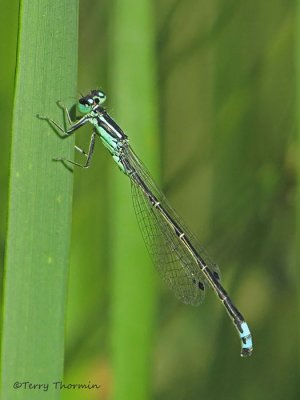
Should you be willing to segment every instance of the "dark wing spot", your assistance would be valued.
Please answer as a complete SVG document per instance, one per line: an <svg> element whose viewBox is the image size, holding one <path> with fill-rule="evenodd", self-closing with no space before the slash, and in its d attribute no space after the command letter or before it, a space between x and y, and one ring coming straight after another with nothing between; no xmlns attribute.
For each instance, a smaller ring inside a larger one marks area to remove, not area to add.
<svg viewBox="0 0 300 400"><path fill-rule="evenodd" d="M220 277L218 273L215 271L213 271L213 276L219 281L220 281Z"/></svg>
<svg viewBox="0 0 300 400"><path fill-rule="evenodd" d="M193 282L200 290L204 291L205 288L203 283L200 281L193 279Z"/></svg>

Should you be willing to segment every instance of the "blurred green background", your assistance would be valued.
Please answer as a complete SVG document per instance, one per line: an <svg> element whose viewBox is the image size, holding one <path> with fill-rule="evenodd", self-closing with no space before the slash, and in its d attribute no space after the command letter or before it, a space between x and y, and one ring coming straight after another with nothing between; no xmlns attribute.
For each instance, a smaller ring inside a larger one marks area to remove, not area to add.
<svg viewBox="0 0 300 400"><path fill-rule="evenodd" d="M151 358L145 360L151 371L151 398L156 399L290 399L299 398L299 330L297 288L299 256L297 240L300 230L296 198L297 194L298 119L296 106L299 89L297 64L299 41L296 1L276 0L271 2L226 0L164 0L153 2L153 29L155 36L155 88L159 121L158 134L160 145L161 185L169 200L220 266L224 285L250 325L254 341L254 355L248 359L240 359L238 338L226 314L210 289L203 305L197 308L180 304L157 278L155 325ZM89 399L109 399L113 390L113 378L111 326L114 319L113 262L115 249L111 237L118 226L111 223L121 198L114 198L112 184L124 179L101 144L97 144L93 166L87 171L75 170L72 244L67 313L65 382L101 382L101 392L89 393ZM112 28L118 16L114 1L104 0L81 1L79 40L79 68L78 91L85 93L93 88L102 88L108 95L108 110L126 130L113 98L117 89L114 76ZM2 7L1 30L6 39L1 41L1 74L0 111L1 115L0 222L0 260L2 274L5 244L11 120L17 28L18 2L12 1ZM139 232L133 210L127 209L132 216L128 232ZM132 58L126 62L138 76L140 66L138 61ZM63 393L63 399L85 398L80 392ZM148 163L142 147L138 147L131 140L141 159ZM79 143L86 146L89 135L77 134ZM135 119L135 105L133 101L128 106L132 111L131 118ZM122 254L124 271L130 261ZM131 13L135 2L131 1L126 12ZM141 251L147 253L140 238ZM140 271L143 267L137 259L137 267ZM154 267L149 273L156 279Z"/></svg>

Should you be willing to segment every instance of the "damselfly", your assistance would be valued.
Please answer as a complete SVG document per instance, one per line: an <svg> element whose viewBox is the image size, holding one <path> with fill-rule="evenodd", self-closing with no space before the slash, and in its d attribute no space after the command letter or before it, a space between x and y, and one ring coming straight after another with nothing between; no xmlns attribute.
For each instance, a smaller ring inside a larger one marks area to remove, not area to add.
<svg viewBox="0 0 300 400"><path fill-rule="evenodd" d="M91 123L93 127L88 153L77 146L74 148L86 157L86 162L82 164L61 158L55 160L65 161L84 168L89 167L94 150L95 139L98 135L122 172L130 178L134 206L140 228L148 250L162 277L180 300L186 303L197 305L203 300L207 283L211 286L223 304L238 332L241 342L241 356L249 356L252 352L252 338L249 328L242 315L233 304L221 283L217 265L213 263L207 254L168 203L164 196L157 187L150 175L131 147L127 136L102 106L106 98L105 94L98 90L93 90L88 94L80 98L78 104L78 110L84 116L75 122L72 121L68 110L64 107L67 118L71 126L66 130L49 117L40 117L47 120L62 132L64 136L68 136L87 123Z"/></svg>

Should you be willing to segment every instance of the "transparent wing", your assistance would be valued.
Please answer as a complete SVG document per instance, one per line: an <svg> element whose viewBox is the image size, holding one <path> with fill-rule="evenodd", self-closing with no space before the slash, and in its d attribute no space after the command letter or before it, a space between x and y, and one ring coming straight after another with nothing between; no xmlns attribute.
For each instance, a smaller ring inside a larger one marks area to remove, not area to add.
<svg viewBox="0 0 300 400"><path fill-rule="evenodd" d="M199 276L193 275L190 273L191 264L195 262L188 253L177 237L170 229L170 227L161 216L157 210L153 207L140 188L134 181L131 181L132 187L133 202L139 226L147 248L160 274L167 284L175 293L178 298L185 303L198 304L201 302L204 296L204 286L201 281ZM197 278L200 283L202 290L196 285Z"/></svg>
<svg viewBox="0 0 300 400"><path fill-rule="evenodd" d="M140 229L148 250L160 274L179 299L185 303L196 305L201 303L205 294L205 285L206 281L202 273L200 268L191 254L180 239L174 233L173 229L163 217L158 209L152 206L150 201L142 189L134 179L131 178L133 202ZM184 225L179 217L167 202L164 196L155 184L147 170L129 146L124 151L124 156L129 164L128 168L136 172L163 207L187 235L195 248L199 250L199 254L203 259L214 271L217 278L219 276L217 267L211 260L197 241Z"/></svg>

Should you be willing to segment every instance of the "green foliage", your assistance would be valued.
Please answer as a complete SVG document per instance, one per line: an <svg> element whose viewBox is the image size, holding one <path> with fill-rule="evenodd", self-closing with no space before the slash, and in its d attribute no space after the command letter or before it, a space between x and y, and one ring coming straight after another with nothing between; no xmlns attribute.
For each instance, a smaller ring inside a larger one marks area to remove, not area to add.
<svg viewBox="0 0 300 400"><path fill-rule="evenodd" d="M114 251L112 256L113 262L112 355L112 364L114 371L114 389L113 398L117 400L125 398L136 399L150 399L151 395L153 334L155 304L154 275L151 261L143 244L132 207L129 182L120 174L114 174L112 194L112 244ZM109 75L111 86L111 102L113 102L116 116L126 131L134 133L130 136L131 142L140 154L142 152L143 158L152 171L158 172L158 124L156 86L156 69L154 33L153 5L150 0L137 1L131 12L127 12L128 2L124 0L116 0L114 4L112 19L111 64ZM133 57L139 60L138 75L132 64Z"/></svg>
<svg viewBox="0 0 300 400"><path fill-rule="evenodd" d="M129 182L118 170L105 150L97 142L92 167L87 171L76 169L67 317L65 382L102 384L101 389L86 394L79 390L61 392L64 399L100 398L185 399L267 399L297 399L299 302L297 295L299 223L296 195L298 189L297 166L298 139L294 130L299 123L294 104L299 88L298 74L295 70L295 57L299 58L299 22L296 18L296 3L279 0L264 2L173 0L156 2L156 9L151 1L91 0L81 2L78 91L99 87L108 94L108 110L130 137L132 145L153 175L159 176L168 198L220 266L224 286L249 323L254 339L254 353L250 359L240 359L238 337L222 307L210 290L201 309L182 305L159 283L160 302L158 306L154 282L155 276L137 227L131 203ZM37 318L44 315L42 325L54 323L64 312L41 314L50 290L61 288L59 299L53 291L51 310L64 299L65 275L63 267L50 274L48 264L32 274L28 266L31 257L62 251L62 262L66 262L69 214L62 208L51 214L58 195L63 192L70 201L70 175L61 165L50 162L53 156L68 154L70 141L59 141L49 126L33 117L36 112L46 113L61 121L63 116L52 101L73 95L74 75L70 66L76 59L75 46L65 45L76 30L67 18L73 18L70 6L66 17L61 8L42 8L48 28L53 30L53 42L46 41L43 54L50 62L41 61L40 71L57 68L55 79L49 80L36 73L22 79L23 87L17 86L17 92L25 91L33 77L35 83L30 96L24 92L21 103L14 103L23 109L14 120L14 131L18 132L18 140L13 139L12 166L25 174L26 182L21 191L14 190L17 179L12 168L10 208L26 210L28 218L17 232L14 249L28 249L22 260L6 271L6 297L12 285L18 285L9 303L6 299L4 312L20 324L20 347L29 333L24 318L28 318L40 337L36 343L54 346L49 325L49 335L43 336ZM87 127L75 136L85 149L91 129ZM25 66L33 72L41 59L32 54ZM7 248L7 262L14 263L10 238L14 231L10 227ZM65 229L62 241L52 237L56 228ZM23 298L22 307L34 312L28 317L15 304ZM4 328L4 358L10 341ZM44 226L31 228L30 213L35 213L33 221ZM60 350L58 358L52 366L62 365ZM0 107L9 96L6 91L2 96ZM35 293L29 296L32 277ZM28 99L38 102L29 109ZM47 239L51 247L38 243ZM8 144L4 144L3 153L9 151ZM65 199L59 207L69 207ZM36 357L27 365L32 369ZM62 40L62 32L70 38ZM63 332L57 328L56 338Z"/></svg>
<svg viewBox="0 0 300 400"><path fill-rule="evenodd" d="M22 386L17 390L13 382L50 383L61 380L64 355L64 328L68 258L70 234L72 187L72 174L59 163L53 163L52 158L57 155L71 156L72 141L62 142L46 122L38 119L35 115L46 113L58 118L62 116L61 110L55 105L55 101L63 96L75 94L75 82L77 70L76 59L77 38L73 32L77 32L77 6L75 1L53 2L44 0L39 2L39 7L27 1L22 1L20 5L17 65L14 99L10 177L8 229L6 243L5 285L3 315L2 356L2 399L40 399L42 390L29 389ZM50 399L59 398L60 392L50 387L46 395ZM65 62L68 68L62 68Z"/></svg>

